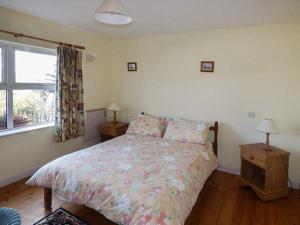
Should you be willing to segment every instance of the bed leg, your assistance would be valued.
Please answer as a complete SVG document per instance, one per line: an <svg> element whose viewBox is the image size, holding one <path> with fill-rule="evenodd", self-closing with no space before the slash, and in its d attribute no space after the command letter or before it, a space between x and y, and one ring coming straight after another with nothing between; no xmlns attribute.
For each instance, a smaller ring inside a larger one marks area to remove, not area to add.
<svg viewBox="0 0 300 225"><path fill-rule="evenodd" d="M46 188L45 186L44 191L44 204L45 210L49 210L50 211L52 207L52 189L50 188Z"/></svg>

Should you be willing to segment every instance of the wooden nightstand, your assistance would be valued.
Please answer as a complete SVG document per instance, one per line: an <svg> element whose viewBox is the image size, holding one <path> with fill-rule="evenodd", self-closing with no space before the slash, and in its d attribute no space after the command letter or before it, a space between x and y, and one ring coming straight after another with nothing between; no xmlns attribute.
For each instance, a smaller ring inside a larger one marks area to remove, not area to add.
<svg viewBox="0 0 300 225"><path fill-rule="evenodd" d="M288 187L288 179L289 157L290 153L277 148L272 147L272 151L267 151L263 149L264 144L260 143L260 144L241 145L241 169L240 184L243 186L250 186L260 199L264 201L267 201L283 197L288 196L289 192Z"/></svg>
<svg viewBox="0 0 300 225"><path fill-rule="evenodd" d="M111 121L113 122L108 122L104 124L103 125L100 132L101 140L101 142L103 142L111 139L122 135L126 133L128 126L128 124L126 123L119 122L115 122Z"/></svg>

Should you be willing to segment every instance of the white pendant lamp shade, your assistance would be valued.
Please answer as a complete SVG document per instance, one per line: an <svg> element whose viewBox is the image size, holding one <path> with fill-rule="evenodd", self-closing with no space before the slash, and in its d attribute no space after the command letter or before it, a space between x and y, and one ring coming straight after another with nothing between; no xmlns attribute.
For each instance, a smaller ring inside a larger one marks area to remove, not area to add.
<svg viewBox="0 0 300 225"><path fill-rule="evenodd" d="M120 1L121 0L104 0L104 1L95 12L94 17L95 20L106 24L115 25L124 25L128 24L132 22L132 18L128 15L128 13L125 8Z"/></svg>

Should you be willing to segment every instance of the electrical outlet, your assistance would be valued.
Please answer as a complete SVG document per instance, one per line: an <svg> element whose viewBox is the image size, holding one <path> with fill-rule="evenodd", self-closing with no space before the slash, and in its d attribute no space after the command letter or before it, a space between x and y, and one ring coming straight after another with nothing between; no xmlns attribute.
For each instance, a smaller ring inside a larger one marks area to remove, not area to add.
<svg viewBox="0 0 300 225"><path fill-rule="evenodd" d="M252 118L252 119L256 117L256 113L254 112L248 112L248 118Z"/></svg>

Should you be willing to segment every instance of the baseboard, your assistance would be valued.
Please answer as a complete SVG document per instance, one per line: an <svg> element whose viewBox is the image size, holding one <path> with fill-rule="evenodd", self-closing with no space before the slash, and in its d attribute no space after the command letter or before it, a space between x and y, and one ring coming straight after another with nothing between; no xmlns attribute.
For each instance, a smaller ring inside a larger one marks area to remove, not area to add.
<svg viewBox="0 0 300 225"><path fill-rule="evenodd" d="M217 170L228 173L236 175L240 175L240 171L236 169L229 168L221 166L217 169Z"/></svg>
<svg viewBox="0 0 300 225"><path fill-rule="evenodd" d="M33 175L42 165L40 166L35 168L21 173L12 177L2 180L0 180L0 188L4 187L13 183L21 180L27 177L29 177ZM83 141L84 146L85 145L86 146L81 149L84 149L97 144L99 143L99 139L89 139L91 140ZM62 154L61 156L63 156Z"/></svg>
<svg viewBox="0 0 300 225"><path fill-rule="evenodd" d="M27 177L29 177L33 175L39 168L40 167L36 168L35 168L19 174L15 176L5 179L0 181L0 188L4 187L13 183L21 180Z"/></svg>
<svg viewBox="0 0 300 225"><path fill-rule="evenodd" d="M221 166L217 169L217 170L228 173L236 175L240 175L240 171L236 169L229 168ZM298 184L296 182L292 182L292 185L293 189L297 189L300 190L300 184L296 185ZM288 186L291 187L290 183L289 182Z"/></svg>

